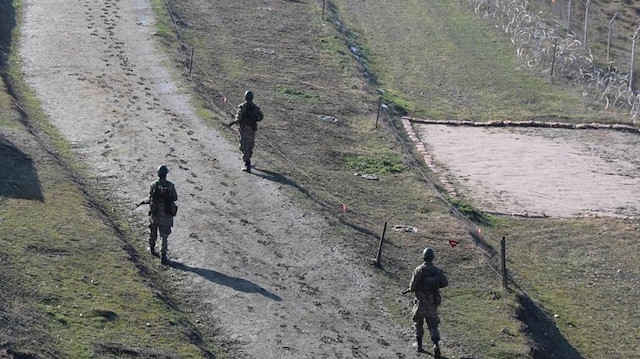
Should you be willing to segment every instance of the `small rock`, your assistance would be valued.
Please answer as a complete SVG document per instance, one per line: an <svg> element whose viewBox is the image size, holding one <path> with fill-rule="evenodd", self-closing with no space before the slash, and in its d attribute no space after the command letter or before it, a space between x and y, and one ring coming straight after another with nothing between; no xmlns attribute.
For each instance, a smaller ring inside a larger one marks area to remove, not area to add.
<svg viewBox="0 0 640 359"><path fill-rule="evenodd" d="M264 48L256 48L255 51L257 51L261 52L265 54L271 55L275 55L277 53L273 50L272 50Z"/></svg>
<svg viewBox="0 0 640 359"><path fill-rule="evenodd" d="M355 176L361 177L361 178L369 180L377 180L381 179L377 176L372 174L367 174L355 173Z"/></svg>
<svg viewBox="0 0 640 359"><path fill-rule="evenodd" d="M334 118L336 117L325 115L321 115L319 116L322 120L333 123L338 123L338 119Z"/></svg>
<svg viewBox="0 0 640 359"><path fill-rule="evenodd" d="M391 228L395 231L407 232L412 233L416 233L418 232L417 228L411 226L405 225L395 225Z"/></svg>

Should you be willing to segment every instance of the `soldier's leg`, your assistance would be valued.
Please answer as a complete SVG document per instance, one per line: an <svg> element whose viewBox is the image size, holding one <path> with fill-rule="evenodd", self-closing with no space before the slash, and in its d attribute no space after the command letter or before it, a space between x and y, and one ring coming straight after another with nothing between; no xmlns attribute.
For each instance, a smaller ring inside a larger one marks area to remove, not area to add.
<svg viewBox="0 0 640 359"><path fill-rule="evenodd" d="M248 128L241 128L240 149L243 155L242 158L244 162L243 170L249 172L250 172L250 166L251 166L250 162L253 152L254 145L255 141L255 133L252 129Z"/></svg>
<svg viewBox="0 0 640 359"><path fill-rule="evenodd" d="M424 320L423 316L416 314L414 314L413 318L417 344L417 351L422 352L423 350L422 344L424 332Z"/></svg>
<svg viewBox="0 0 640 359"><path fill-rule="evenodd" d="M150 223L149 226L150 231L149 244L149 249L148 247L149 252L153 255L157 255L157 252L155 251L155 247L158 235L158 225L154 223Z"/></svg>
<svg viewBox="0 0 640 359"><path fill-rule="evenodd" d="M440 335L438 329L438 325L440 321L437 313L433 312L435 313L430 313L426 318L428 329L430 333L431 340L433 344L434 358L438 359L441 358L441 353L439 345Z"/></svg>
<svg viewBox="0 0 640 359"><path fill-rule="evenodd" d="M431 339L433 343L434 344L438 344L440 340L440 336L438 328L439 321L440 321L437 315L438 314L434 315L430 315L426 317L427 324Z"/></svg>
<svg viewBox="0 0 640 359"><path fill-rule="evenodd" d="M168 237L171 233L171 227L167 226L160 226L160 234L162 242L161 245L161 255L162 263L164 264L168 264L168 255L167 257L168 249Z"/></svg>

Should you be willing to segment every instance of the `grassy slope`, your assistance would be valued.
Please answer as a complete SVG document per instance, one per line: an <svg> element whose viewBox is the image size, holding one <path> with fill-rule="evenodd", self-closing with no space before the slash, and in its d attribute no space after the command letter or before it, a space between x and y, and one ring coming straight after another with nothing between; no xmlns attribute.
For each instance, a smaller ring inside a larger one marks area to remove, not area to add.
<svg viewBox="0 0 640 359"><path fill-rule="evenodd" d="M11 54L6 77L30 121L28 129L20 123L21 117L5 87L0 88L0 135L14 144L25 159L18 167L0 169L5 172L33 165L33 178L21 179L20 184L33 183L32 195L14 195L8 183L0 183L4 196L0 198L0 254L2 271L0 311L9 325L0 330L0 337L3 348L19 353L31 353L43 357L82 358L95 357L128 357L132 355L166 357L201 358L206 344L198 343L200 334L185 315L175 308L164 292L161 273L153 267L151 258L139 258L136 251L145 251L141 240L133 249L127 243L133 237L124 237L113 229L112 222L103 216L93 200L99 197L98 191L88 188L76 174L83 169L77 164L70 167L66 163L73 163L68 146L48 123L34 98L22 84L17 55ZM13 34L14 39L20 37L16 28Z"/></svg>
<svg viewBox="0 0 640 359"><path fill-rule="evenodd" d="M506 119L518 120L542 117L557 117L566 118L568 113L576 115L572 119L594 116L584 111L580 91L552 85L548 79L531 75L526 66L520 66L507 36L488 24L477 20L475 14L462 6L456 1L441 1L409 0L398 6L395 2L388 0L373 5L356 1L335 1L342 5L344 15L359 29L371 55L370 61L381 82L381 87L407 102L412 115L436 118L473 119L485 120Z"/></svg>
<svg viewBox="0 0 640 359"><path fill-rule="evenodd" d="M523 286L532 298L540 303L554 319L562 333L586 358L605 356L619 358L634 358L640 350L638 323L640 316L637 299L640 294L638 283L640 272L636 254L640 248L640 244L637 240L640 226L637 220L606 219L577 219L573 220L517 220L507 221L493 232L491 238L500 238L504 234L508 239L509 267L513 272L516 282Z"/></svg>

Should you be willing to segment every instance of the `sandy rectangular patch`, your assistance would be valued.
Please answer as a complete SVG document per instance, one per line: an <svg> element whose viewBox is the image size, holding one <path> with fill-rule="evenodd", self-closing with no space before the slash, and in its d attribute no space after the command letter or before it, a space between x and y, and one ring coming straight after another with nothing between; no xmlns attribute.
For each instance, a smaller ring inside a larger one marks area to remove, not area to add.
<svg viewBox="0 0 640 359"><path fill-rule="evenodd" d="M608 130L579 130L540 128L481 128L475 127L413 124L417 134L437 163L445 168L451 180L455 183L459 193L468 198L480 209L491 212L544 214L560 217L588 215L619 216L636 216L640 211L640 135Z"/></svg>

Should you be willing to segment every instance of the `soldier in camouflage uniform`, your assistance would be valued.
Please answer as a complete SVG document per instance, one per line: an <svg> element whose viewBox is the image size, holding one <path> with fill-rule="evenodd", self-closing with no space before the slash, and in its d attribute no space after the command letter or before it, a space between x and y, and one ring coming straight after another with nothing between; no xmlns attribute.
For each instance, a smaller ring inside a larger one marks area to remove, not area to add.
<svg viewBox="0 0 640 359"><path fill-rule="evenodd" d="M441 300L439 289L448 286L449 282L443 271L432 264L435 254L432 248L425 248L422 255L424 263L415 268L413 273L409 288L406 292L415 292L414 308L412 312L414 321L418 352L424 352L422 346L422 342L424 331L423 325L426 320L433 346L435 358L440 358L441 354L439 344L440 337L438 329L439 319L437 312L437 308L440 304Z"/></svg>
<svg viewBox="0 0 640 359"><path fill-rule="evenodd" d="M244 165L241 170L250 173L251 171L251 159L253 152L255 137L255 133L257 130L257 123L263 119L263 114L258 106L253 103L254 96L252 91L246 91L244 96L245 100L237 109L236 120L228 125L229 127L236 123L239 124L240 140L240 149L243 155Z"/></svg>
<svg viewBox="0 0 640 359"><path fill-rule="evenodd" d="M169 171L167 166L163 165L158 168L157 173L159 178L150 184L149 198L142 201L137 205L150 204L149 215L150 220L149 223L150 232L149 245L148 249L151 254L157 255L155 248L159 231L162 242L161 251L161 262L164 264L170 264L167 256L168 244L167 240L173 226L173 218L177 211L177 207L174 202L178 199L174 184L166 179L167 174Z"/></svg>

